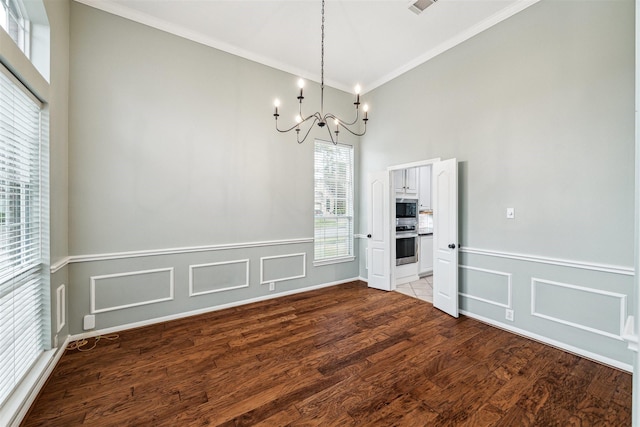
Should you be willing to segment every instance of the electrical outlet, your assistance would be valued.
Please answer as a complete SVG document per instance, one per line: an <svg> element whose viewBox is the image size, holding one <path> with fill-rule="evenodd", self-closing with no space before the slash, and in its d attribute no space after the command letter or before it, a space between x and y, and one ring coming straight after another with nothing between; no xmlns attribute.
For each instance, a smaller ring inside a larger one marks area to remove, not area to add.
<svg viewBox="0 0 640 427"><path fill-rule="evenodd" d="M270 282L269 285L269 291L274 291L275 289L275 282Z"/></svg>
<svg viewBox="0 0 640 427"><path fill-rule="evenodd" d="M514 219L515 217L515 209L513 208L507 208L506 211L506 218L510 219Z"/></svg>
<svg viewBox="0 0 640 427"><path fill-rule="evenodd" d="M95 315L85 315L83 320L83 326L84 330L88 330L96 328L95 327Z"/></svg>
<svg viewBox="0 0 640 427"><path fill-rule="evenodd" d="M513 321L514 321L514 311L511 309L506 309L505 314L505 316L506 320Z"/></svg>

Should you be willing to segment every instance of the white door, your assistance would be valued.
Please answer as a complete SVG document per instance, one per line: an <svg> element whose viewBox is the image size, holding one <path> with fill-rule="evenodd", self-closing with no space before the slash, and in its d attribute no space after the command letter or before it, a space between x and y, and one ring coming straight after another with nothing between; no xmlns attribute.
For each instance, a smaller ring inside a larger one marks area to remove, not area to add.
<svg viewBox="0 0 640 427"><path fill-rule="evenodd" d="M433 241L434 245L433 306L453 316L458 317L458 209L457 159L450 159L433 164L432 187L432 199L434 218L434 226Z"/></svg>
<svg viewBox="0 0 640 427"><path fill-rule="evenodd" d="M374 288L389 291L391 291L391 279L390 220L389 173L386 171L376 173L369 174L369 184L368 241L367 257L368 263L368 286Z"/></svg>

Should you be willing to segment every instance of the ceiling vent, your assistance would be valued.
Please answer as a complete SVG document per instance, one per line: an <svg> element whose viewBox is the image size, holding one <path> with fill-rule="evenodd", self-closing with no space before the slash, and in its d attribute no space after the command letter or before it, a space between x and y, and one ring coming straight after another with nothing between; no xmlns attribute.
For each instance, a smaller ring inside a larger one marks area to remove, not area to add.
<svg viewBox="0 0 640 427"><path fill-rule="evenodd" d="M423 12L426 8L430 6L438 0L417 0L417 1L410 3L409 8L411 11L418 15Z"/></svg>

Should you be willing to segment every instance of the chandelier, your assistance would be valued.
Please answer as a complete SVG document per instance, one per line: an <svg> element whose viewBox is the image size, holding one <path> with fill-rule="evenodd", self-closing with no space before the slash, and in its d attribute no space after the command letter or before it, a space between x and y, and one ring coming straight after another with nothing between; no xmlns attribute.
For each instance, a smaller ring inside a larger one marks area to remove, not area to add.
<svg viewBox="0 0 640 427"><path fill-rule="evenodd" d="M341 128L356 136L363 136L366 132L366 127L368 119L368 105L364 103L363 108L364 115L362 119L364 126L362 132L352 130L351 127L357 123L359 118L360 94L361 87L356 84L355 91L355 119L350 122L346 122L335 115L331 113L324 113L324 44L325 0L322 0L322 5L321 14L322 18L321 31L321 74L320 97L320 111L305 117L302 112L302 103L304 99L303 92L305 82L301 77L298 82L299 89L299 96L297 97L299 104L299 109L298 114L295 119L295 124L289 128L285 129L279 129L278 124L280 102L277 98L274 103L275 109L274 113L276 129L279 132L284 133L289 132L295 129L297 141L300 144L304 142L315 124L322 128L326 127L333 144L337 144L340 131ZM308 128L303 133L304 136L300 140L300 134L302 127L308 125ZM332 130L330 124L332 124L334 130Z"/></svg>

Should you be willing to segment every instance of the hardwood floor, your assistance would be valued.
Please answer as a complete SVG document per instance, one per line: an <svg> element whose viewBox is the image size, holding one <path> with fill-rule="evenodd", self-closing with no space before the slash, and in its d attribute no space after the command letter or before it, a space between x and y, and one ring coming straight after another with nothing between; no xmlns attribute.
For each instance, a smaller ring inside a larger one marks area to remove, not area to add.
<svg viewBox="0 0 640 427"><path fill-rule="evenodd" d="M202 425L301 426L530 426L631 426L631 375L509 333L465 317L452 319L425 302L397 293L372 290L360 281L123 332L117 341L102 341L90 352L66 351L22 426L198 426Z"/></svg>

